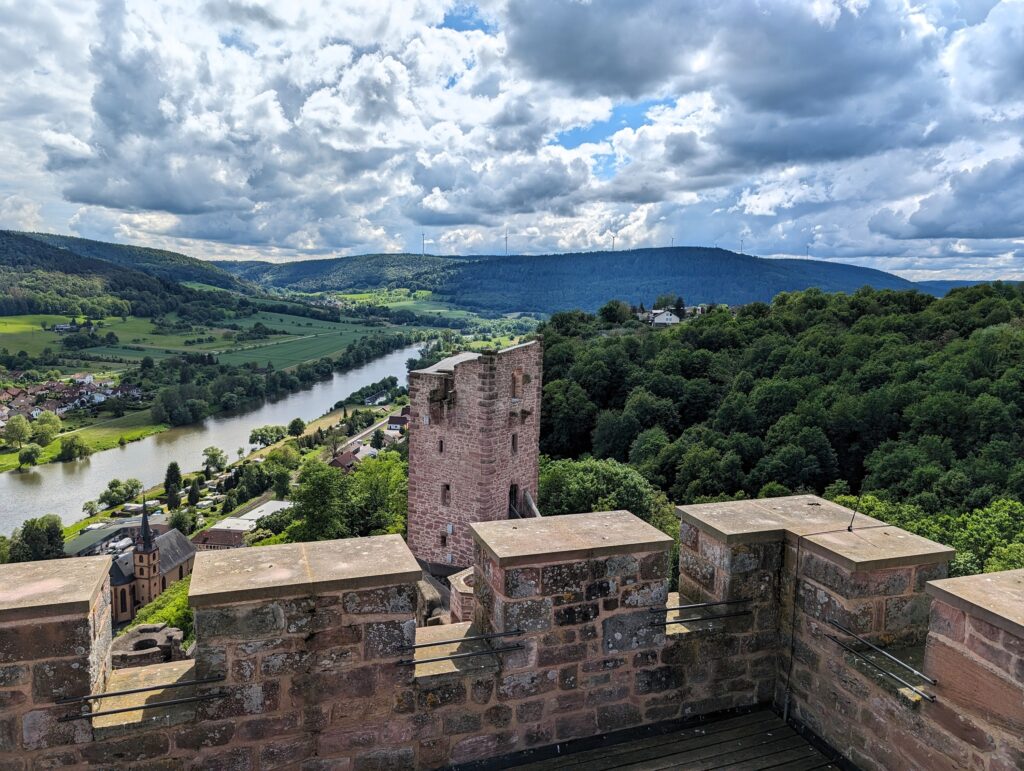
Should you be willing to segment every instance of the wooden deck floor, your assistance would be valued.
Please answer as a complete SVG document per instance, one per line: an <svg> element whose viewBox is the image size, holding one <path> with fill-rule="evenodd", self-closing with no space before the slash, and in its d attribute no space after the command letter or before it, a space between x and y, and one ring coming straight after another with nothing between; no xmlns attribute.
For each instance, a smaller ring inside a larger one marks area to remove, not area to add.
<svg viewBox="0 0 1024 771"><path fill-rule="evenodd" d="M777 769L781 771L808 771L812 769L839 769L828 758L812 746L772 712L765 710L657 735L567 754L514 767L521 770L550 771L554 769L570 769L574 771L606 771L613 769L636 771L652 771L664 769L685 769L689 771L711 771L715 769L728 769L732 771L758 771L764 769Z"/></svg>

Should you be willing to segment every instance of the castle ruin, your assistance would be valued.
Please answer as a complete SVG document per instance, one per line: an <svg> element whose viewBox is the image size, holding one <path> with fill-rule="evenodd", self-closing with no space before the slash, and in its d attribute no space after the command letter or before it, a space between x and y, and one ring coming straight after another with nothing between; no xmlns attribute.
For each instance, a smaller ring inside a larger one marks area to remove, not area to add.
<svg viewBox="0 0 1024 771"><path fill-rule="evenodd" d="M409 373L411 410L409 430L408 543L414 555L434 573L449 574L473 564L473 542L470 524L530 515L537 495L540 411L542 378L542 343L534 341L492 353L465 352L445 359L428 368Z"/></svg>

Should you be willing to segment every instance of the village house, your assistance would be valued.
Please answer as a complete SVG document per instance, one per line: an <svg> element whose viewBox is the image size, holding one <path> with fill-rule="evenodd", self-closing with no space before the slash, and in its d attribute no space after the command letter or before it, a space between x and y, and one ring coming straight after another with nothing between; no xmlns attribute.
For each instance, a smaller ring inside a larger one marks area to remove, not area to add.
<svg viewBox="0 0 1024 771"><path fill-rule="evenodd" d="M680 323L681 319L676 314L669 310L654 311L654 314L651 319L651 324L655 327L662 327L675 325Z"/></svg>

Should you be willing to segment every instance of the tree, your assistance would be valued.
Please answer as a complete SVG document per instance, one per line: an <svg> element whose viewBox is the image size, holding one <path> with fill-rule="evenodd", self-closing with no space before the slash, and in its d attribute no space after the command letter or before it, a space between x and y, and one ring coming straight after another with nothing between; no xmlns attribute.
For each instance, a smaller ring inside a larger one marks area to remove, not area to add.
<svg viewBox="0 0 1024 771"><path fill-rule="evenodd" d="M603 321L609 324L621 324L631 319L632 315L629 305L621 300L611 300L598 310L598 317Z"/></svg>
<svg viewBox="0 0 1024 771"><path fill-rule="evenodd" d="M21 415L15 415L9 420L4 428L4 438L7 443L16 445L19 448L31 438L32 432L31 426L27 418Z"/></svg>
<svg viewBox="0 0 1024 771"><path fill-rule="evenodd" d="M256 446L265 447L280 441L285 438L287 432L285 426L279 425L269 425L261 427L252 430L249 437L249 443Z"/></svg>
<svg viewBox="0 0 1024 771"><path fill-rule="evenodd" d="M544 452L556 457L574 457L589 449L591 437L597 414L597 408L590 400L586 392L577 382L566 379L557 379L544 385L541 409L541 426L542 448Z"/></svg>
<svg viewBox="0 0 1024 771"><path fill-rule="evenodd" d="M98 502L109 508L120 505L129 501L138 496L143 491L143 485L140 480L132 478L122 481L116 478L109 481L106 489L99 495Z"/></svg>
<svg viewBox="0 0 1024 771"><path fill-rule="evenodd" d="M88 517L94 517L100 512L100 505L95 501L90 500L83 503L82 512Z"/></svg>
<svg viewBox="0 0 1024 771"><path fill-rule="evenodd" d="M298 417L296 417L287 425L287 432L290 436L297 437L301 435L304 432L306 425L305 421Z"/></svg>
<svg viewBox="0 0 1024 771"><path fill-rule="evenodd" d="M27 520L13 534L10 545L9 562L26 562L64 557L64 543L63 528L60 518L52 514L41 517Z"/></svg>
<svg viewBox="0 0 1024 771"><path fill-rule="evenodd" d="M277 498L283 500L287 498L291 488L291 472L286 468L282 467L278 467L274 472L272 476L272 488Z"/></svg>
<svg viewBox="0 0 1024 771"><path fill-rule="evenodd" d="M297 534L300 540L311 541L350 537L354 535L350 525L355 504L350 493L352 482L347 475L317 459L312 459L304 464L300 471L297 485L291 493L294 516L303 521Z"/></svg>
<svg viewBox="0 0 1024 771"><path fill-rule="evenodd" d="M194 528L195 522L192 514L185 509L178 509L172 513L169 522L170 527L178 530L186 537L190 535Z"/></svg>
<svg viewBox="0 0 1024 771"><path fill-rule="evenodd" d="M62 425L61 418L51 411L43 411L35 420L33 424L32 436L32 440L42 447L49 445L60 432Z"/></svg>
<svg viewBox="0 0 1024 771"><path fill-rule="evenodd" d="M181 504L181 492L177 487L172 485L171 487L165 489L165 493L168 507L171 511L175 511L179 509Z"/></svg>
<svg viewBox="0 0 1024 771"><path fill-rule="evenodd" d="M652 309L663 310L670 309L676 305L677 295L673 293L662 293L657 296Z"/></svg>
<svg viewBox="0 0 1024 771"><path fill-rule="evenodd" d="M201 491L199 485L199 477L194 477L189 488L188 495L188 502L190 506L195 506L199 501L201 497Z"/></svg>
<svg viewBox="0 0 1024 771"><path fill-rule="evenodd" d="M385 441L384 436L384 432L378 427L372 434L370 445L375 449L381 449L384 445Z"/></svg>
<svg viewBox="0 0 1024 771"><path fill-rule="evenodd" d="M91 450L84 440L80 436L74 435L62 437L59 452L57 456L58 460L63 462L72 461L87 457L91 454Z"/></svg>
<svg viewBox="0 0 1024 771"><path fill-rule="evenodd" d="M43 450L38 444L33 443L23 446L18 455L19 465L19 469L25 466L32 466L36 465Z"/></svg>
<svg viewBox="0 0 1024 771"><path fill-rule="evenodd" d="M204 468L208 473L213 472L221 472L227 467L228 461L226 453L216 446L211 446L203 449Z"/></svg>
<svg viewBox="0 0 1024 771"><path fill-rule="evenodd" d="M172 462L168 464L165 474L164 484L165 492L173 488L180 491L182 484L182 475L178 462Z"/></svg>
<svg viewBox="0 0 1024 771"><path fill-rule="evenodd" d="M358 464L351 475L352 489L351 493L355 503L350 526L356 535L362 536L392 533L404 533L407 513L407 464L397 452L385 451Z"/></svg>

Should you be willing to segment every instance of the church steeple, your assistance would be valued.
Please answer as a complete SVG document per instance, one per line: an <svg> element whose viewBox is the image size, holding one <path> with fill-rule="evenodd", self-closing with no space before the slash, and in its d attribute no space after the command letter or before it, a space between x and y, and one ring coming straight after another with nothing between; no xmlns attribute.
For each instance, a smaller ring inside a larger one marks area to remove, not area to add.
<svg viewBox="0 0 1024 771"><path fill-rule="evenodd" d="M153 544L152 533L149 522L148 507L145 501L143 502L141 532L141 551L146 552L152 551L154 547Z"/></svg>

